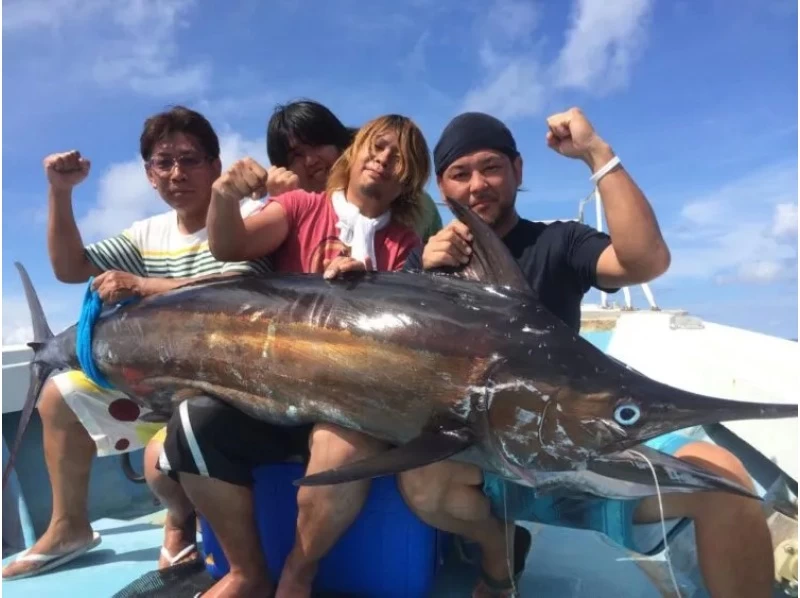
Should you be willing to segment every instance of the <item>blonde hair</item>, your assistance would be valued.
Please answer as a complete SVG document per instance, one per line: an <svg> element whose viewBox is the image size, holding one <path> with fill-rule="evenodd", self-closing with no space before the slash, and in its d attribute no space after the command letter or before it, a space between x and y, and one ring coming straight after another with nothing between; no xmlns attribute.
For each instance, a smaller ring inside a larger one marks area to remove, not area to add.
<svg viewBox="0 0 800 598"><path fill-rule="evenodd" d="M424 214L423 189L430 176L431 164L428 147L422 132L411 119L400 115L390 114L369 121L357 133L354 139L333 165L329 174L326 189L329 196L335 191L348 188L352 162L366 144L372 145L378 136L388 131L394 132L398 137L399 153L398 175L402 189L400 194L391 205L392 219L400 224L414 229Z"/></svg>

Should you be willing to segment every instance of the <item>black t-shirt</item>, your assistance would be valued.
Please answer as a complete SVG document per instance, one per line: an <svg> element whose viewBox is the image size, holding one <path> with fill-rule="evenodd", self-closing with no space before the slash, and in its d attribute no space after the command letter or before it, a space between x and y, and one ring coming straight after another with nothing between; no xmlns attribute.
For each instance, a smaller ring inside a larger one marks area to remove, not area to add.
<svg viewBox="0 0 800 598"><path fill-rule="evenodd" d="M619 289L598 287L596 269L600 254L612 243L609 236L583 224L570 221L558 221L548 224L520 219L513 229L502 239L521 268L525 277L546 308L576 331L580 329L580 304L584 295L593 287L612 293ZM421 270L421 250L416 250L407 257L405 270Z"/></svg>

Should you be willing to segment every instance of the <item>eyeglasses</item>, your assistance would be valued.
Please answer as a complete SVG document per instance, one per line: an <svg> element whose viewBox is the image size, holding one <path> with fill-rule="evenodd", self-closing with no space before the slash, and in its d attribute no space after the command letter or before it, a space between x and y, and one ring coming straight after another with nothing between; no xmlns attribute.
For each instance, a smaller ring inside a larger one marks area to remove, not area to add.
<svg viewBox="0 0 800 598"><path fill-rule="evenodd" d="M204 157L199 155L182 155L177 157L167 156L159 156L151 159L147 162L148 166L161 174L169 174L177 163L182 170L190 170L198 167L208 160Z"/></svg>

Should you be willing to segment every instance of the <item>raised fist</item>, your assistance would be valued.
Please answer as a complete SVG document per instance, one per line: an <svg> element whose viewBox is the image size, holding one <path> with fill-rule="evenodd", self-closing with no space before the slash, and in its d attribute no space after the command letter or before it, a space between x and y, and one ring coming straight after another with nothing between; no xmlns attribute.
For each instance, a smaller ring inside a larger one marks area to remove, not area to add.
<svg viewBox="0 0 800 598"><path fill-rule="evenodd" d="M268 171L268 175L267 188L269 196L273 197L299 188L299 178L295 173L285 168L272 166Z"/></svg>
<svg viewBox="0 0 800 598"><path fill-rule="evenodd" d="M77 150L67 152L50 154L44 159L43 163L49 184L54 188L60 190L70 190L75 186L82 182L88 175L90 168L90 161L83 158Z"/></svg>
<svg viewBox="0 0 800 598"><path fill-rule="evenodd" d="M258 199L267 195L268 172L252 158L246 157L236 162L215 181L212 186L212 193L234 201L239 201L247 197Z"/></svg>

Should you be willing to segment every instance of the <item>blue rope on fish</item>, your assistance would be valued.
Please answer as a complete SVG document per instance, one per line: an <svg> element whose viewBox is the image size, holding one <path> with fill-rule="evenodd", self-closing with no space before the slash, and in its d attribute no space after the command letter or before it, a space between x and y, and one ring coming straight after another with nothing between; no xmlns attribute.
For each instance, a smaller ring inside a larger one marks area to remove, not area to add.
<svg viewBox="0 0 800 598"><path fill-rule="evenodd" d="M94 277L90 277L86 290L77 327L76 344L76 350L77 358L81 368L87 377L98 386L109 390L113 388L101 371L94 360L92 352L94 327L103 310L103 302L98 293L92 287ZM130 298L117 304L120 307L136 300L136 298Z"/></svg>

